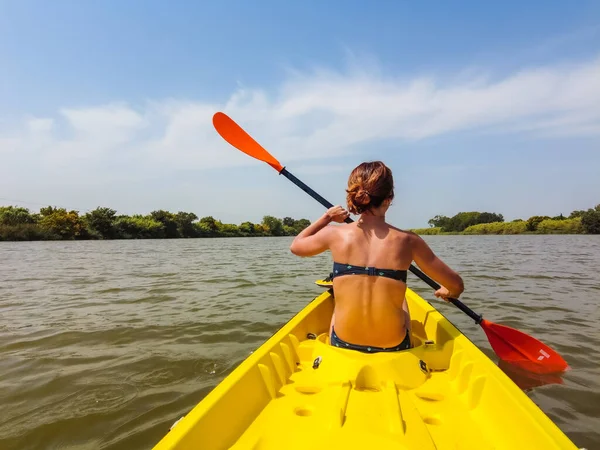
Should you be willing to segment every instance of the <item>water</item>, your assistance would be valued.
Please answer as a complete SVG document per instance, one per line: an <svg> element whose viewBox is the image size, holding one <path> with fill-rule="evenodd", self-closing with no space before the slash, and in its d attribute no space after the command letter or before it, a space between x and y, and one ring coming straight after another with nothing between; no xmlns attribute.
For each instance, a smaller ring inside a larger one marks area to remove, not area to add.
<svg viewBox="0 0 600 450"><path fill-rule="evenodd" d="M312 283L330 273L330 255L302 259L289 254L290 238L232 238L214 239L134 241L0 243L0 449L150 449L179 417L187 413L229 372L303 306L323 290ZM466 286L462 301L490 320L517 328L554 347L571 364L561 383L543 384L510 374L578 446L590 449L600 447L600 330L600 236L425 236L433 249L464 277ZM482 330L452 305L433 303L490 356L494 356ZM414 276L409 276L409 286L434 303L430 289Z"/></svg>

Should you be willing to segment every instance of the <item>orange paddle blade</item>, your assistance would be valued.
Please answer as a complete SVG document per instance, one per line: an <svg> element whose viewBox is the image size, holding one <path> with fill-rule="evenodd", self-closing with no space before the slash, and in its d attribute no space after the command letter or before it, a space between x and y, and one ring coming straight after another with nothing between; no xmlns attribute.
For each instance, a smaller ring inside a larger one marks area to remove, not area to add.
<svg viewBox="0 0 600 450"><path fill-rule="evenodd" d="M539 374L561 372L566 370L570 367L559 354L546 345L534 338L518 330L502 325L483 320L480 325L487 336L492 347L500 359L514 364L526 370Z"/></svg>
<svg viewBox="0 0 600 450"><path fill-rule="evenodd" d="M247 133L234 121L228 116L221 112L216 112L213 117L213 124L216 130L226 141L239 150L249 155L270 165L279 172L283 169L283 166L266 150Z"/></svg>

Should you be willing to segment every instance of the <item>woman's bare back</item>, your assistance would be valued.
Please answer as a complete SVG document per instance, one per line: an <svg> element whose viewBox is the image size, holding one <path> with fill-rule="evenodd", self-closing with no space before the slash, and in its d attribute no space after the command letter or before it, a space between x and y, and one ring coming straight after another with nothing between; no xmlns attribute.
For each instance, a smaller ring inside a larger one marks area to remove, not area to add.
<svg viewBox="0 0 600 450"><path fill-rule="evenodd" d="M406 335L405 314L403 308L406 284L402 281L380 276L356 275L345 275L334 278L333 282L336 302L335 315L333 324L336 334L342 339L355 344L383 347L393 347L403 341ZM334 262L359 266L396 270L407 270L412 261L412 235L382 222L370 223L364 223L347 225L337 227L331 243L331 251Z"/></svg>

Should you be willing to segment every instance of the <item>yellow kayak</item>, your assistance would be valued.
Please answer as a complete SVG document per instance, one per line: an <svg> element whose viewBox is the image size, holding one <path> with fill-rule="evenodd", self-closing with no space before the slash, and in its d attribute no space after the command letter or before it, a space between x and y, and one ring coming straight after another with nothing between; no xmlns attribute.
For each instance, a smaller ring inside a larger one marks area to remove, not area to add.
<svg viewBox="0 0 600 450"><path fill-rule="evenodd" d="M256 450L313 449L379 449L478 449L578 449L566 436L505 373L437 310L409 288L406 295L411 316L411 337L413 348L399 352L367 354L328 345L328 330L334 306L333 292L329 288L311 302L234 370L191 411L175 425L156 446L155 450L180 449L252 449Z"/></svg>

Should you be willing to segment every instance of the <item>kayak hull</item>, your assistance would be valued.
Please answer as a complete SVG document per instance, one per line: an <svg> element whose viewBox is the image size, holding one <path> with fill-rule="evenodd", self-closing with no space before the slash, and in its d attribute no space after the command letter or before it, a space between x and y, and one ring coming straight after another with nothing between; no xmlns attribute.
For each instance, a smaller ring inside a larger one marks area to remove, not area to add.
<svg viewBox="0 0 600 450"><path fill-rule="evenodd" d="M334 307L333 291L329 289L318 296L227 376L155 446L155 450L196 449L362 449L366 448L387 449L578 449L561 430L482 352L434 307L408 288L406 296L411 316L411 349L398 352L368 354L331 346L328 342L328 329Z"/></svg>

